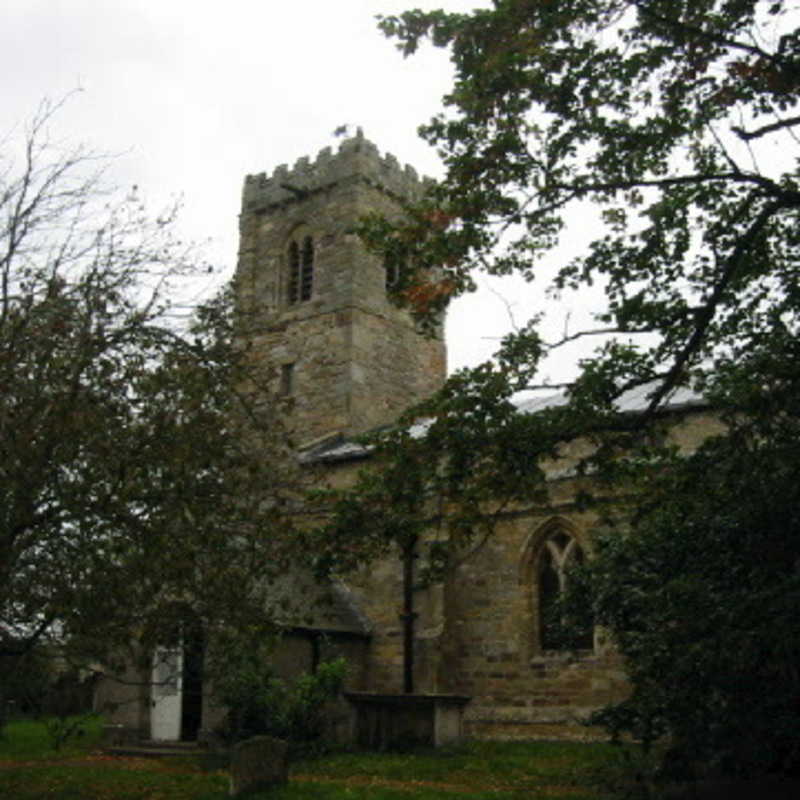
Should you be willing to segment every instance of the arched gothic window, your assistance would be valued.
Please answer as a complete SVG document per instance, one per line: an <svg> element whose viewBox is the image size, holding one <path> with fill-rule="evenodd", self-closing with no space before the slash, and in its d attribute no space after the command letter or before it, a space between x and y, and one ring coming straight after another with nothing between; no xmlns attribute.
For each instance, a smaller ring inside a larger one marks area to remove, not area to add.
<svg viewBox="0 0 800 800"><path fill-rule="evenodd" d="M310 300L313 292L314 264L314 248L312 236L305 236L300 242L295 238L288 245L288 301L290 305Z"/></svg>
<svg viewBox="0 0 800 800"><path fill-rule="evenodd" d="M591 649L593 645L593 625L589 614L576 609L567 609L561 601L569 580L570 569L583 563L584 557L582 549L576 540L562 529L556 529L546 537L540 549L536 572L537 602L539 622L538 626L541 650L560 650Z"/></svg>

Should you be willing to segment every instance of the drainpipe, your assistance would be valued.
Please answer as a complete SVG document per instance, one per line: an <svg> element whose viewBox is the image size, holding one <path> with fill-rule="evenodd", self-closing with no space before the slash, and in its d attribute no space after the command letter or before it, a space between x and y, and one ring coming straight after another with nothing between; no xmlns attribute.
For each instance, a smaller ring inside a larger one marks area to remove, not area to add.
<svg viewBox="0 0 800 800"><path fill-rule="evenodd" d="M403 691L407 694L414 694L414 626L417 615L414 610L413 585L413 568L415 556L416 535L403 546L402 554L403 566L403 612L400 616L403 621Z"/></svg>

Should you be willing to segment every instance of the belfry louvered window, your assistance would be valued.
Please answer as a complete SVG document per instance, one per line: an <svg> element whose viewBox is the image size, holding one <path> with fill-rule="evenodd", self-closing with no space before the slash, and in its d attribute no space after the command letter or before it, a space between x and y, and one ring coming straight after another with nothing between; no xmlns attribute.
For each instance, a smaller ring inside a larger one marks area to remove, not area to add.
<svg viewBox="0 0 800 800"><path fill-rule="evenodd" d="M313 292L314 264L314 248L312 236L305 236L302 241L292 240L288 248L288 304L293 304L310 300Z"/></svg>

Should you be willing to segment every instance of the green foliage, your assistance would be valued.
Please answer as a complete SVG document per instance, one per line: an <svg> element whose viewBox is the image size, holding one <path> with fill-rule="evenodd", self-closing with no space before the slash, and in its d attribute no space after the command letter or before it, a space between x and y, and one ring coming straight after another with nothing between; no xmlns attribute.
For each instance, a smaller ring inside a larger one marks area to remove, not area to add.
<svg viewBox="0 0 800 800"><path fill-rule="evenodd" d="M0 712L0 730L2 730L3 715L38 715L42 713L44 700L53 678L51 661L41 649L34 648L20 656L7 655L0 657ZM4 642L4 650L10 650L12 645Z"/></svg>
<svg viewBox="0 0 800 800"><path fill-rule="evenodd" d="M543 650L574 651L592 649L594 630L596 620L587 590L587 569L583 566L574 566L567 570L567 582L568 592L553 597L551 601L540 606L541 641Z"/></svg>
<svg viewBox="0 0 800 800"><path fill-rule="evenodd" d="M174 209L154 218L148 215L135 191L124 195L109 189L96 171L104 161L85 149L64 150L47 139L56 109L45 103L21 141L6 138L0 158L0 654L17 660L42 641L77 664L130 662L131 631L139 633L139 652L173 642L189 609L208 631L225 626L240 631L269 619L268 578L286 567L292 521L286 510L301 488L300 471L285 458L287 443L275 416L268 375L255 374L233 341L237 318L230 289L196 309L189 322L172 312L188 279L209 272L194 249L176 238Z"/></svg>
<svg viewBox="0 0 800 800"><path fill-rule="evenodd" d="M49 717L36 720L16 720L8 723L5 733L0 739L0 761L34 761L54 758L54 750L48 727L51 721ZM82 726L83 734L68 741L59 753L59 757L71 757L84 754L96 748L101 737L103 720L99 715L77 716L73 718Z"/></svg>
<svg viewBox="0 0 800 800"><path fill-rule="evenodd" d="M474 288L474 270L536 277L540 259L556 246L575 210L583 214L594 203L600 232L577 257L560 267L550 288L556 297L565 290L598 286L607 297L597 310L597 324L549 343L540 335L538 315L505 339L493 361L453 376L437 396L409 412L398 430L373 443L385 477L366 476L340 508L335 540L358 534L372 549L438 529L452 551L461 552L490 533L495 522L485 503L491 497L501 507L522 497L538 501L544 494L540 465L563 441L590 436L598 449L579 469L602 467L609 480L620 450L650 445L641 435L676 387L729 379L743 386L757 361L764 381L789 368L800 324L800 295L797 291L798 209L795 127L800 119L789 114L798 102L795 19L782 2L711 0L688 4L647 0L553 3L546 0L495 0L490 8L467 14L415 11L381 19L381 28L409 56L426 40L451 51L456 81L444 101L446 110L422 128L422 135L441 152L448 172L402 223L370 216L360 229L367 245L405 268L395 296L421 318L435 318L451 298ZM581 359L577 378L566 387L570 405L525 419L513 412L512 392L541 385L541 360L578 339L600 341L594 353ZM648 385L647 412L635 419L617 414L615 401L631 388ZM420 417L429 419L428 427L408 430ZM767 157L779 146L785 158Z"/></svg>
<svg viewBox="0 0 800 800"><path fill-rule="evenodd" d="M451 298L474 287L475 270L536 278L543 258L572 233L571 220L597 214L584 248L557 269L549 289L554 299L594 287L595 322L546 342L536 317L506 339L492 362L454 376L438 396L408 414L430 419L427 429L393 435L392 450L380 450L386 478L370 477L362 514L349 508L361 531L392 536L394 519L387 510L372 527L369 512L390 506L391 486L401 467L415 472L401 477L429 502L400 507L402 526L439 526L450 556L493 530L493 517L521 498L546 498L540 460L577 437L593 447L576 469L592 474L596 490L619 498L613 535L600 538L594 612L615 635L626 655L635 690L630 702L605 715L608 722L651 743L666 733L677 739L673 762L693 758L746 771L797 769L792 731L797 725L796 511L800 317L800 178L797 130L800 125L800 31L796 9L781 0L494 0L490 7L465 14L415 10L381 19L381 28L410 56L426 41L450 51L456 75L444 110L420 131L442 156L447 175L400 224L368 218L361 229L367 245L407 266L396 297L420 317L438 314ZM701 391L730 426L730 433L683 461L665 444L664 407L679 386ZM514 415L509 398L515 389L542 388L541 361L577 340L594 345L565 389L567 404L535 415ZM616 403L628 390L645 387L643 414L619 414Z"/></svg>
<svg viewBox="0 0 800 800"><path fill-rule="evenodd" d="M421 129L423 137L439 149L448 170L445 178L412 213L408 225L365 223L366 242L409 264L401 297L420 314L429 313L412 289L445 282L452 289L432 313L453 295L471 289L474 269L501 275L516 272L533 279L540 258L557 244L574 211L589 214L586 200L596 205L600 232L581 254L559 268L554 290L600 285L607 296L593 331L569 332L567 340L602 335L596 356L584 362L584 375L571 390L596 408L634 385L656 380L650 401L652 410L713 357L732 364L738 354L769 349L771 335L784 329L797 333L796 252L800 202L794 129L798 123L797 19L786 3L754 0L704 0L687 4L661 0L612 0L553 3L543 0L495 0L490 8L467 14L413 11L381 20L381 27L409 55L426 40L451 51L456 83L444 99L446 110ZM510 336L502 350L525 375L534 377L539 359L561 344L537 340L534 327ZM524 354L516 352L519 339L537 342Z"/></svg>
<svg viewBox="0 0 800 800"><path fill-rule="evenodd" d="M634 690L629 700L600 714L600 720L617 732L629 732L648 743L669 734L675 740L668 766L689 771L698 765L747 774L778 771L798 773L800 755L793 732L800 723L800 635L796 612L800 596L800 516L798 512L800 464L797 439L772 441L740 430L730 436L710 443L661 479L659 501L644 511L628 536L613 530L598 538L598 554L591 566L595 608L599 621L613 630L628 665Z"/></svg>
<svg viewBox="0 0 800 800"><path fill-rule="evenodd" d="M59 751L70 742L74 741L87 735L90 721L98 719L100 716L90 712L74 716L61 716L46 718L45 723L48 737L53 750Z"/></svg>
<svg viewBox="0 0 800 800"><path fill-rule="evenodd" d="M338 698L346 675L347 665L343 659L320 663L313 674L303 673L290 682L277 678L268 663L259 659L257 655L243 654L237 667L222 679L219 689L220 699L229 709L225 735L232 741L239 741L256 735L265 734L287 740L293 755L319 753L331 743L324 741L327 730L327 716L331 710L330 703Z"/></svg>
<svg viewBox="0 0 800 800"><path fill-rule="evenodd" d="M552 453L556 441L549 435L547 417L521 417L510 400L511 390L505 370L487 364L477 370L456 375L432 401L415 407L399 421L398 427L365 439L374 457L351 489L322 493L330 519L317 533L309 549L317 554L316 565L319 572L352 569L366 558L384 554L392 548L416 547L418 583L439 579L452 565L492 534L497 514L485 505L488 498L505 504L523 498L543 497L539 459Z"/></svg>

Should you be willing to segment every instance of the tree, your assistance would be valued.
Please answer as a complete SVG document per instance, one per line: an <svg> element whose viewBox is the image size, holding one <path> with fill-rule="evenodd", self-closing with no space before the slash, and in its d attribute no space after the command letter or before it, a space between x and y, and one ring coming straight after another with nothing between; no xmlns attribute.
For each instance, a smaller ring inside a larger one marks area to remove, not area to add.
<svg viewBox="0 0 800 800"><path fill-rule="evenodd" d="M656 381L649 403L655 410L667 394L709 360L729 362L770 345L773 333L794 333L798 194L794 159L798 75L796 22L782 2L591 2L548 3L535 0L510 0L470 15L414 12L383 19L381 26L411 54L425 36L451 49L457 82L445 101L448 110L422 129L422 136L440 149L448 174L408 225L387 236L388 226L377 219L365 235L409 264L400 293L421 313L440 307L451 295L470 288L474 268L500 274L517 271L532 279L538 257L553 247L577 200L592 200L607 227L578 258L560 268L555 289L601 283L609 304L599 315L600 330L574 332L570 337L604 336L598 355L584 362L582 387L591 378L594 402L608 404L632 385ZM508 341L501 354L521 370L522 386L550 346L538 339L533 325ZM760 158L761 151L779 143L784 158Z"/></svg>
<svg viewBox="0 0 800 800"><path fill-rule="evenodd" d="M110 668L132 650L147 659L155 646L175 642L188 618L199 620L210 636L215 628L235 630L270 627L268 579L289 559L300 473L293 467L264 375L255 376L235 335L237 320L229 289L197 309L189 325L179 323L171 308L179 282L208 270L175 234L173 213L149 220L135 192L121 198L105 189L96 168L101 162L85 149L61 151L46 136L55 109L45 104L27 132L19 163L7 159L0 186L0 627L0 654L14 661L44 639L83 660L101 660Z"/></svg>
<svg viewBox="0 0 800 800"><path fill-rule="evenodd" d="M628 665L633 691L628 700L600 712L596 719L616 734L631 732L647 746L667 735L671 740L664 766L669 777L693 775L705 769L744 776L767 772L798 773L800 754L794 733L800 720L800 674L797 668L800 640L796 611L800 595L800 519L798 515L799 457L796 418L791 431L755 432L743 426L664 471L650 488L633 524L611 527L596 538L597 553L578 590L591 599L598 622L615 632L617 643Z"/></svg>
<svg viewBox="0 0 800 800"><path fill-rule="evenodd" d="M424 322L473 285L474 270L536 278L542 258L554 250L576 209L596 208L599 231L579 256L559 266L550 288L555 294L599 285L606 297L593 325L548 343L538 331L539 317L506 338L492 362L453 377L438 396L407 417L428 416L427 434L414 440L419 463L441 463L444 477L468 459L480 466L477 483L465 469L458 478L479 491L469 502L486 510L489 499L513 500L524 458L508 459L503 444L535 463L561 442L587 436L596 446L582 466L596 468L598 480L641 479L639 501L625 509L626 524L651 543L675 529L676 494L712 462L722 477L703 481L688 505L697 518L691 527L683 516L681 542L700 526L709 538L729 537L726 548L709 547L707 555L719 569L727 557L746 575L754 552L775 539L775 526L754 518L742 480L761 486L777 473L791 480L797 471L796 451L788 445L796 435L800 316L797 136L800 77L800 33L795 12L783 0L590 0L494 0L491 7L466 14L414 11L381 19L380 26L410 56L425 39L450 50L456 78L442 113L420 129L422 136L439 150L446 167L445 177L400 225L374 215L360 227L365 242L401 269L395 296ZM705 393L726 415L731 435L682 465L669 450L654 446L657 415L674 390L685 385ZM626 646L626 616L601 593L597 609L615 631L629 660L640 712L691 694L648 667L647 651L665 647L662 669L690 640L707 656L705 641L675 637L662 625L642 646ZM542 387L541 361L567 342L597 342L565 389L570 403L526 420L505 412L515 390ZM730 713L735 691L716 683L719 663L710 658L697 685L728 695L681 725L675 715L661 716L665 729L691 743L707 735L720 755L742 718ZM672 547L611 550L599 573L607 586L633 572L651 576L688 567ZM776 598L793 593L798 533L791 514L782 522L787 551L779 569L771 559L752 574L755 583L770 574ZM782 681L796 658L796 624L777 599L776 615L787 627L787 650L771 647L770 681ZM647 409L635 417L618 413L615 403L628 389L647 386ZM444 506L457 529L470 491L460 486L449 492ZM716 611L744 599L721 579L715 586ZM642 604L635 621L640 632L657 623ZM796 684L789 676L778 693L796 706ZM729 508L726 524L701 509L703 497L712 509ZM746 547L731 547L732 538L746 528L752 536ZM779 734L761 740L773 756L781 750ZM754 632L754 641L774 640L775 625ZM656 514L648 504L658 496L667 508ZM436 501L443 480L438 472L430 494ZM718 614L714 622L730 626L733 616ZM675 479L659 481L666 468L675 470ZM764 756L762 768L782 760Z"/></svg>

